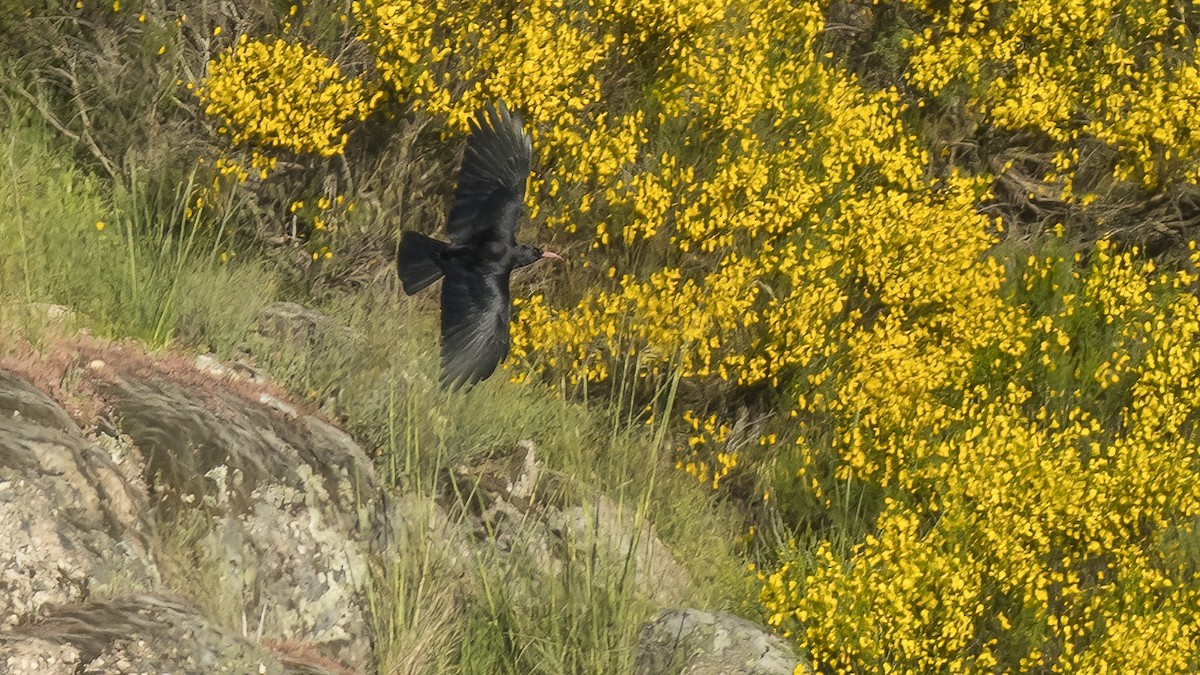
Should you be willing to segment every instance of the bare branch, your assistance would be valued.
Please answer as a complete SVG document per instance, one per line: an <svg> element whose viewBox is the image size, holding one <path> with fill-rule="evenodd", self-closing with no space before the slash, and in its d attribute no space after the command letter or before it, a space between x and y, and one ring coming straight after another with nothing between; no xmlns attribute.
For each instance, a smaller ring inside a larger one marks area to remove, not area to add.
<svg viewBox="0 0 1200 675"><path fill-rule="evenodd" d="M57 117L50 112L40 100L24 88L12 81L7 81L10 87L33 105L35 109L43 118L48 123L64 135L75 141L80 141L79 135L71 131L57 119Z"/></svg>

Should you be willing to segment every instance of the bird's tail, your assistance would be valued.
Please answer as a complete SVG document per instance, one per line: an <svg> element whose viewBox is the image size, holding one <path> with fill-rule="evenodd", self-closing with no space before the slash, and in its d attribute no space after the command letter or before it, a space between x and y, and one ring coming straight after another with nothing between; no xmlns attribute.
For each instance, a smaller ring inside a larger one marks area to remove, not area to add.
<svg viewBox="0 0 1200 675"><path fill-rule="evenodd" d="M443 273L435 261L435 255L448 248L449 244L412 231L406 231L402 234L397 256L397 269L405 294L413 295L441 278Z"/></svg>

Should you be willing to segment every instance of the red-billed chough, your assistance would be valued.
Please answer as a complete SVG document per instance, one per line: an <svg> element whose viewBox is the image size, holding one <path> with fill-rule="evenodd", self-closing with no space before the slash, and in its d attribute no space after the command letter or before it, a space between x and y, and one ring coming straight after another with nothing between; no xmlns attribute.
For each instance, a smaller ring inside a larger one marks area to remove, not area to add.
<svg viewBox="0 0 1200 675"><path fill-rule="evenodd" d="M475 383L489 377L509 353L511 305L509 287L511 271L546 258L563 259L556 254L516 242L518 219L523 210L526 181L530 171L532 145L519 117L502 104L479 111L471 123L471 131L447 225L449 244L412 231L403 231L397 256L398 271L405 294L413 295L444 276L441 303L441 384L454 390L466 383Z"/></svg>

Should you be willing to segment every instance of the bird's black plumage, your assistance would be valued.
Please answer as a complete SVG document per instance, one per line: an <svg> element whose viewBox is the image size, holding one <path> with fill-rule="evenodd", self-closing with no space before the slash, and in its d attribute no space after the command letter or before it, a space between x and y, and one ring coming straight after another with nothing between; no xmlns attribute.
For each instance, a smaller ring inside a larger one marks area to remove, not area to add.
<svg viewBox="0 0 1200 675"><path fill-rule="evenodd" d="M471 131L447 225L449 244L414 232L403 232L397 256L398 271L405 292L412 295L444 276L441 304L442 384L451 388L488 378L509 353L511 304L508 281L513 270L546 257L559 257L534 247L516 244L516 232L532 156L531 139L524 129L520 117L502 105L485 107L471 122Z"/></svg>

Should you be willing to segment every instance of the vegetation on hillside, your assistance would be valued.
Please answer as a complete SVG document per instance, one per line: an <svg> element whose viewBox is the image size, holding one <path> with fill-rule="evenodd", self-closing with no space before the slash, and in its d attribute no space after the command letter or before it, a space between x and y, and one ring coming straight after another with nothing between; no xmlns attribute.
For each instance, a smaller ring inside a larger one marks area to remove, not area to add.
<svg viewBox="0 0 1200 675"><path fill-rule="evenodd" d="M228 308L185 310L177 284L236 284L337 306L377 334L420 312L394 302L389 260L399 228L439 229L466 118L484 102L501 98L527 115L536 149L525 236L569 253L570 271L519 278L511 381L479 388L473 399L501 388L558 412L584 402L595 420L613 420L610 466L578 455L565 413L547 417L563 468L614 489L635 476L638 443L662 449L653 461L677 468L665 487L634 482L636 498L655 501L650 516L679 543L703 529L678 500L710 503L722 528L736 511L747 531L722 530L725 571L709 598L736 606L743 590L717 587L754 568L759 615L798 644L822 671L1188 671L1200 668L1200 439L1196 432L1200 325L1194 232L1199 218L1200 143L1190 121L1200 83L1196 60L1200 13L1182 1L1055 0L1006 2L672 2L657 0L487 2L376 0L229 7L89 2L29 12L22 24L41 37L27 44L0 30L0 46L17 56L4 80L9 107L56 130L90 172L115 186L112 201L91 197L56 219L54 240L35 214L4 222L3 241L29 251L29 242L99 241L88 255L129 261L129 273L101 269L31 285L29 252L0 269L30 299L57 298L112 321L113 332L230 350L242 319ZM395 417L393 381L421 349L415 339L362 350L341 363L279 362L297 388L333 401L360 437L394 453L423 436L373 422ZM401 389L414 410L457 409L462 428L426 423L438 447L485 445L458 402L421 387ZM157 292L148 320L81 288L102 279L129 293ZM635 610L616 633L573 645L579 655L628 647ZM510 611L502 623L505 636L548 629ZM506 439L538 425L515 411ZM617 663L586 657L562 666L571 671ZM159 270L169 281L145 285L142 269ZM499 667L521 670L522 653Z"/></svg>

